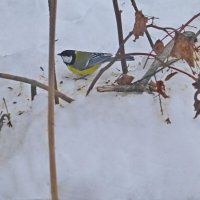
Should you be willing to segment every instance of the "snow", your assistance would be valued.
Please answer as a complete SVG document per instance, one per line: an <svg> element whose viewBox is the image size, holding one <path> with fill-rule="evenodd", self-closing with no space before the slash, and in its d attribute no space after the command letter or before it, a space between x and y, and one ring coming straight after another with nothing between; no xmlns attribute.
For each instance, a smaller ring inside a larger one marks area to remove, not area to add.
<svg viewBox="0 0 200 200"><path fill-rule="evenodd" d="M167 93L171 97L163 101L164 116L160 114L159 100L156 96L145 94L98 93L95 88L87 98L84 94L95 75L88 76L88 80L74 80L75 76L67 70L60 57L56 56L56 69L59 89L76 100L70 104L62 101L55 107L56 151L59 197L63 200L168 200L196 200L200 199L199 189L200 185L200 148L199 117L194 120L193 98L195 91L189 78L179 73L167 83ZM0 133L0 200L50 199L50 193L47 127L47 92L40 89L33 102L30 101L30 86L22 83L0 79L1 89L0 99L5 98L11 116L13 127L9 128L5 123ZM36 0L28 1L0 0L0 68L2 73L8 73L31 78L47 84L48 76L48 1ZM56 53L67 49L76 49L88 51L115 53L118 47L115 16L111 1L104 0L100 1L95 0L58 0ZM175 1L169 0L163 2L143 0L138 1L138 5L146 15L160 17L155 21L158 25L179 27L199 11L199 1L179 0ZM133 25L134 13L129 1L120 0L119 4L123 12L124 35L128 34ZM146 38L142 38L135 43L130 40L126 45L127 52L147 52L151 49ZM109 80L114 81L119 74L120 63L117 63L102 76L96 85L102 85ZM144 74L142 70L144 59L139 57L134 63L129 63L130 71L134 76ZM150 29L154 40L164 37L164 33ZM6 112L4 102L0 100L0 110ZM188 67L181 62L176 65L183 67L190 72ZM199 18L192 24L199 28L200 23ZM172 123L167 125L164 120L169 117ZM162 79L166 77L166 73L159 75Z"/></svg>

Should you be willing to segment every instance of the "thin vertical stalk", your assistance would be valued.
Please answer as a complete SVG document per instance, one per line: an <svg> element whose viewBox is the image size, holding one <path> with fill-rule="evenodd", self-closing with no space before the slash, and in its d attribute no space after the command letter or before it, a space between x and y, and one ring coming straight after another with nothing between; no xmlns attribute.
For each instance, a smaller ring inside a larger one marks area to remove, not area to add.
<svg viewBox="0 0 200 200"><path fill-rule="evenodd" d="M120 51L120 55L122 68L123 74L127 74L128 71L125 57L125 49L123 43L123 31L122 27L121 14L121 10L120 12L117 0L113 0L113 5L115 13L117 25L118 33L119 46L121 46Z"/></svg>
<svg viewBox="0 0 200 200"><path fill-rule="evenodd" d="M54 80L55 78L54 86L55 90L58 90L57 84L56 71L55 66L54 69ZM59 99L56 95L55 98L55 104L59 104ZM51 0L48 0L49 11L50 13L50 3L51 5L50 1Z"/></svg>
<svg viewBox="0 0 200 200"><path fill-rule="evenodd" d="M49 16L50 14L49 22L50 20L49 27L49 77L49 81L48 102L48 129L49 149L49 157L50 171L51 191L51 199L54 200L58 200L57 180L56 167L55 145L55 141L54 122L54 107L55 87L55 39L56 19L56 10L57 0L49 0Z"/></svg>

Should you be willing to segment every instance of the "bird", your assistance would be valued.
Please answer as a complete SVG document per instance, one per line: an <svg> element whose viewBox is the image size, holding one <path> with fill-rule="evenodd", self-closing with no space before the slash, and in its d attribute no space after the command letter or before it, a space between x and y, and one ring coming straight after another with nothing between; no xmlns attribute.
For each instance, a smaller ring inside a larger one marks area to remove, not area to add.
<svg viewBox="0 0 200 200"><path fill-rule="evenodd" d="M105 53L89 52L85 51L69 50L65 50L60 53L56 54L60 56L62 56L61 57L63 61L67 66L70 71L77 75L82 76L86 76L91 74L95 72L101 65L102 64L106 62L109 62L114 58L112 54L110 53ZM135 57L128 55L125 57L127 61L133 61Z"/></svg>

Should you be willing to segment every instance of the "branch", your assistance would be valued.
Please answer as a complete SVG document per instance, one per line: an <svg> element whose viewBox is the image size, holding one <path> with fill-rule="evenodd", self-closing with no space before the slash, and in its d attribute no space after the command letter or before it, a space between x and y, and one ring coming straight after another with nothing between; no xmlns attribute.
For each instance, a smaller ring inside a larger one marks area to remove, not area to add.
<svg viewBox="0 0 200 200"><path fill-rule="evenodd" d="M113 0L113 5L115 13L117 25L118 33L119 47L123 42L123 31L122 27L121 14L121 10L120 12L117 0ZM121 60L122 70L123 74L127 74L128 71L125 57L124 54L125 56L125 50L124 45L122 45L120 50L120 54Z"/></svg>
<svg viewBox="0 0 200 200"><path fill-rule="evenodd" d="M141 93L145 91L148 92L150 91L148 87L144 87L141 85L134 84L132 85L111 85L101 86L97 87L97 91L100 92L130 92Z"/></svg>
<svg viewBox="0 0 200 200"><path fill-rule="evenodd" d="M39 82L35 80L19 76L8 74L0 73L0 78L16 81L22 82L38 87L47 91L48 91L49 87L46 85ZM56 90L55 92L55 96L58 97L67 102L70 103L75 100L71 98L60 92Z"/></svg>

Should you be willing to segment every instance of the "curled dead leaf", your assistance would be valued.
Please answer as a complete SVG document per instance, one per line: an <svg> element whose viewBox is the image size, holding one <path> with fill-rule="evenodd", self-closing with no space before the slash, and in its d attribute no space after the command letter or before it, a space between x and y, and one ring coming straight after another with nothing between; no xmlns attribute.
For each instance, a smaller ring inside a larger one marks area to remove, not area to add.
<svg viewBox="0 0 200 200"><path fill-rule="evenodd" d="M146 25L148 21L148 18L143 15L142 11L136 11L135 14L135 22L133 30L133 35L135 36L135 40L139 38L139 36L143 36L145 31L146 31Z"/></svg>
<svg viewBox="0 0 200 200"><path fill-rule="evenodd" d="M155 82L151 81L149 84L149 89L154 92L156 92L161 95L161 96L165 98L169 98L170 97L166 94L164 82L161 80Z"/></svg>
<svg viewBox="0 0 200 200"><path fill-rule="evenodd" d="M131 85L134 78L135 77L125 74L124 73L121 77L116 80L116 83L119 85Z"/></svg>
<svg viewBox="0 0 200 200"><path fill-rule="evenodd" d="M155 43L154 48L154 52L158 55L162 53L164 49L164 44L161 40L157 40Z"/></svg>
<svg viewBox="0 0 200 200"><path fill-rule="evenodd" d="M171 56L174 57L181 59L183 59L187 62L190 67L194 67L195 66L194 57L194 53L195 49L194 46L194 42L185 36L181 33L176 33L174 40L174 46L171 52Z"/></svg>

